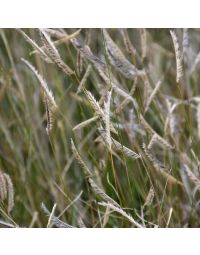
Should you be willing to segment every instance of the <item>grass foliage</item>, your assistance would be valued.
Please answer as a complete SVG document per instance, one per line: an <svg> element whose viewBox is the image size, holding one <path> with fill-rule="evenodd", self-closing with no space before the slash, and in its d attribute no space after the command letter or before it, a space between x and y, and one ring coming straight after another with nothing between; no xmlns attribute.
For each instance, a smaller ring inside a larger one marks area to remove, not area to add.
<svg viewBox="0 0 200 255"><path fill-rule="evenodd" d="M199 83L200 57L200 34L198 29L32 29L0 29L0 226L5 227L151 227L199 227L200 175L200 95Z"/></svg>

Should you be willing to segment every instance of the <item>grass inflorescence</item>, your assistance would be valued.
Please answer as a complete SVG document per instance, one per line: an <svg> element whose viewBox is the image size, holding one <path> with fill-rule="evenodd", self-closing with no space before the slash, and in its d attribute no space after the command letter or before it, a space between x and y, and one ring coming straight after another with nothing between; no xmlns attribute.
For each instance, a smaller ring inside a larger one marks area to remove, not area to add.
<svg viewBox="0 0 200 255"><path fill-rule="evenodd" d="M85 227L199 227L200 171L200 90L198 85L200 63L199 32L194 29L44 29L0 29L0 36L0 185L0 227L58 227L62 228Z"/></svg>

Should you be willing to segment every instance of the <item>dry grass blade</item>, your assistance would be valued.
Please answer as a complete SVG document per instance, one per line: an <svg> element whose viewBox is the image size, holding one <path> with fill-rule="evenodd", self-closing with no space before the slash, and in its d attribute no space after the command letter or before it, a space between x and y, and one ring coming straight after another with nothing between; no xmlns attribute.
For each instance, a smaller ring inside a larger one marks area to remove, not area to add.
<svg viewBox="0 0 200 255"><path fill-rule="evenodd" d="M95 121L98 119L98 116L95 116L87 120L80 123L73 128L73 131L78 130L82 128Z"/></svg>
<svg viewBox="0 0 200 255"><path fill-rule="evenodd" d="M133 79L137 76L139 76L144 75L144 71L139 70L127 60L121 51L118 47L113 41L106 30L104 29L103 28L103 33L105 41L105 45L107 53L108 56L111 63L119 72L123 74L126 78Z"/></svg>
<svg viewBox="0 0 200 255"><path fill-rule="evenodd" d="M189 49L190 45L189 38L188 28L184 28L183 31L183 39L182 43L183 47L183 58L184 62L186 65L187 67L188 63L188 59Z"/></svg>
<svg viewBox="0 0 200 255"><path fill-rule="evenodd" d="M7 227L12 228L16 228L16 226L12 224L6 222L2 220L0 220L0 224Z"/></svg>
<svg viewBox="0 0 200 255"><path fill-rule="evenodd" d="M69 208L73 205L80 199L83 192L82 189L81 192L73 199L74 200L70 202L67 206L67 208L66 206L64 210L62 210L62 212L58 215L58 219L59 218L66 213Z"/></svg>
<svg viewBox="0 0 200 255"><path fill-rule="evenodd" d="M106 194L103 190L99 188L95 182L90 178L89 177L89 182L91 187L95 194L96 193L98 195L104 200L112 204L116 207L120 207L120 205L114 200Z"/></svg>
<svg viewBox="0 0 200 255"><path fill-rule="evenodd" d="M172 150L173 149L175 148L164 139L160 136L161 135L156 134L155 139L158 139L156 140L160 142L160 144L161 144L167 148Z"/></svg>
<svg viewBox="0 0 200 255"><path fill-rule="evenodd" d="M87 166L82 159L79 153L74 144L73 140L71 138L71 145L72 151L74 155L74 157L75 157L77 161L80 165L84 172L87 177L90 176L92 176L92 174L88 167Z"/></svg>
<svg viewBox="0 0 200 255"><path fill-rule="evenodd" d="M157 133L150 127L150 126L141 114L139 117L139 118L141 122L141 123L149 133L153 135Z"/></svg>
<svg viewBox="0 0 200 255"><path fill-rule="evenodd" d="M198 134L199 139L200 137L200 101L197 105L196 116L197 120Z"/></svg>
<svg viewBox="0 0 200 255"><path fill-rule="evenodd" d="M62 221L56 217L52 215L51 220L52 223L59 228L72 228L74 227ZM42 209L47 216L50 217L51 214L44 204L43 202L41 205L41 207Z"/></svg>
<svg viewBox="0 0 200 255"><path fill-rule="evenodd" d="M77 221L80 228L86 228L86 226L83 221L81 217L80 218L79 216Z"/></svg>
<svg viewBox="0 0 200 255"><path fill-rule="evenodd" d="M87 69L81 81L77 90L77 94L79 94L82 90L85 84L85 83L89 76L92 69L91 65L88 65Z"/></svg>
<svg viewBox="0 0 200 255"><path fill-rule="evenodd" d="M161 84L161 80L159 80L156 85L147 101L145 109L145 112L148 111L149 107L155 96L160 88L162 83Z"/></svg>
<svg viewBox="0 0 200 255"><path fill-rule="evenodd" d="M66 35L62 38L52 43L55 43L53 44L57 46L63 43L65 43L72 39L76 37L80 34L81 30L82 29L79 29L77 30L71 34L70 35Z"/></svg>
<svg viewBox="0 0 200 255"><path fill-rule="evenodd" d="M158 139L156 140L160 142L160 144L161 144L167 148L169 149L173 149L175 148L171 145L163 138L154 131L146 121L143 117L144 116L140 115L140 119L141 123L150 134L154 135L154 139Z"/></svg>
<svg viewBox="0 0 200 255"><path fill-rule="evenodd" d="M170 30L170 32L172 39L175 51L176 59L177 74L176 78L176 82L179 83L183 75L183 70L182 59L182 55L180 49L180 47L177 36L174 30Z"/></svg>
<svg viewBox="0 0 200 255"><path fill-rule="evenodd" d="M156 139L157 136L154 134L151 138L151 139L148 145L148 149L150 150L157 141L157 137Z"/></svg>
<svg viewBox="0 0 200 255"><path fill-rule="evenodd" d="M116 93L124 98L126 99L124 100L128 100L133 103L133 104L136 110L137 108L138 110L138 105L136 100L130 95L125 91L114 84L112 84L112 87L113 89Z"/></svg>
<svg viewBox="0 0 200 255"><path fill-rule="evenodd" d="M123 216L127 219L135 226L139 228L143 228L143 226L137 222L129 215L121 208L120 207L116 207L116 206L110 203L100 202L101 203L97 203L102 206L107 207L116 212L117 212Z"/></svg>
<svg viewBox="0 0 200 255"><path fill-rule="evenodd" d="M135 91L136 87L137 79L136 79L128 95L130 96L125 97L125 98L121 104L117 107L116 112L116 113L120 113L125 106L131 101L133 100L131 99L130 101L130 97L132 97ZM138 106L135 100L134 99L133 103L136 109L138 109Z"/></svg>
<svg viewBox="0 0 200 255"><path fill-rule="evenodd" d="M166 229L168 227L172 216L173 210L172 206L169 211L169 214L166 226Z"/></svg>
<svg viewBox="0 0 200 255"><path fill-rule="evenodd" d="M200 61L200 51L196 56L193 64L191 68L191 71L189 72L193 73L198 65Z"/></svg>
<svg viewBox="0 0 200 255"><path fill-rule="evenodd" d="M106 140L105 139L105 135L104 137L103 132L101 132L101 135L96 138L95 141L95 142L100 143L101 143L105 146L107 146ZM112 148L112 145L111 147L111 153L123 164L124 163L122 159L120 157Z"/></svg>
<svg viewBox="0 0 200 255"><path fill-rule="evenodd" d="M53 226L52 223L52 219L54 216L56 208L57 205L55 203L52 209L51 213L48 220L47 228L49 228Z"/></svg>
<svg viewBox="0 0 200 255"><path fill-rule="evenodd" d="M39 53L39 54L43 60L44 59L47 63L53 63L52 61L44 51L42 48L43 47L39 47L36 42L31 39L25 32L20 29L17 29L23 36L28 43L35 49L35 52Z"/></svg>
<svg viewBox="0 0 200 255"><path fill-rule="evenodd" d="M105 102L104 103L105 120L106 134L107 143L109 147L110 150L111 148L111 144L112 144L110 132L110 105L112 90L108 92L107 97L107 101Z"/></svg>
<svg viewBox="0 0 200 255"><path fill-rule="evenodd" d="M182 183L174 177L167 172L168 170L158 159L154 157L150 151L143 142L143 148L145 153L148 158L152 163L155 169L165 177L169 182L181 185L182 187Z"/></svg>

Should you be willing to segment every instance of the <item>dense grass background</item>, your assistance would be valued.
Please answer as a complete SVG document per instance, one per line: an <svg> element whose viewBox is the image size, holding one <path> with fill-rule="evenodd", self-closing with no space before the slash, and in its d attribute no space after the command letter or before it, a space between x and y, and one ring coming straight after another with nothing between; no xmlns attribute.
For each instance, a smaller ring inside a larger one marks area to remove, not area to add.
<svg viewBox="0 0 200 255"><path fill-rule="evenodd" d="M78 50L70 40L56 46L62 59L76 74L68 76L55 64L48 64L37 54L32 53L33 49L20 32L14 29L0 29L0 170L10 175L14 188L14 207L8 214L7 201L0 201L0 217L2 221L21 227L47 227L49 217L41 207L42 201L50 212L56 203L54 215L59 217L62 221L75 227L85 226L90 227L130 227L135 226L122 215L98 204L103 200L90 186L88 179L72 153L70 139L72 138L83 160L92 173L92 177L100 188L115 201L142 226L151 227L155 225L161 227L199 227L199 171L200 125L199 69L200 34L198 29L175 29L182 55L183 74L180 82L176 83L176 60L173 42L168 29L106 29L110 36L128 60L140 70L145 70L146 75L142 77L127 78L111 62L106 47L107 42L101 29L82 29L76 37L82 45L88 45L92 53L100 59L106 66L111 83L106 83L91 60ZM83 87L92 93L103 109L107 91L112 87L112 80L116 79L121 89L128 94L133 90L131 96L139 107L135 107L132 101L120 95L113 89L111 97L111 120L117 131L111 137L142 156L138 159L134 159L117 150L109 151L108 147L97 139L100 135L99 129L100 125L105 128L101 118L78 130L71 130L78 124L96 115L84 92L77 93L77 89L89 65L91 65L91 70ZM53 93L59 109L54 115L54 124L49 136L46 131L46 112L40 85L37 79L21 60L21 58L28 60L46 80ZM153 135L141 122L141 115L156 133L174 147L169 148L156 140L150 150L154 159L149 158L143 147L143 142L147 147ZM22 30L40 46L43 46L38 29L33 29ZM159 80L160 86L146 111L147 102ZM74 29L57 30L57 32L71 34L77 30ZM150 189L152 194L151 201L147 200ZM126 99L120 112L117 108ZM170 115L170 110L177 102L177 106ZM55 41L59 39L52 36L50 40ZM127 37L130 41L127 46Z"/></svg>

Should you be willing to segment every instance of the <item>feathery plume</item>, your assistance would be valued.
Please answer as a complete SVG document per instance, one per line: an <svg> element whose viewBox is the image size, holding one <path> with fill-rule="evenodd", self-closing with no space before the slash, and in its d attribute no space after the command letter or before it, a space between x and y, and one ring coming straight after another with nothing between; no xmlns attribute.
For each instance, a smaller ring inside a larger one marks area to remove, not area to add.
<svg viewBox="0 0 200 255"><path fill-rule="evenodd" d="M84 57L90 61L95 65L99 67L100 69L105 71L106 70L106 66L104 62L102 61L92 53L89 47L90 46L82 46L80 42L76 39L78 38L73 38L70 40L75 48L82 53Z"/></svg>
<svg viewBox="0 0 200 255"><path fill-rule="evenodd" d="M32 64L26 60L22 58L21 59L29 68L34 74L39 81L42 88L49 101L50 102L52 107L55 109L57 109L57 105L55 101L54 97L52 93L49 89L47 83L43 78L38 72Z"/></svg>
<svg viewBox="0 0 200 255"><path fill-rule="evenodd" d="M8 203L7 210L9 214L12 210L14 206L14 191L13 184L9 175L0 171L0 198L2 201L3 202L7 199Z"/></svg>
<svg viewBox="0 0 200 255"><path fill-rule="evenodd" d="M146 206L150 206L152 204L154 196L155 196L154 189L152 186L151 187L145 201L144 206L145 207Z"/></svg>
<svg viewBox="0 0 200 255"><path fill-rule="evenodd" d="M77 53L76 64L77 68L77 72L79 76L82 74L83 70L83 58L84 60L83 55L79 50Z"/></svg>
<svg viewBox="0 0 200 255"><path fill-rule="evenodd" d="M51 130L52 130L53 126L53 116L57 110L58 108L58 107L55 101L54 97L52 93L49 89L47 83L34 67L27 61L28 60L23 59L22 60L29 68L35 75L38 80L39 80L42 90L43 94L43 98L46 110L47 120L47 125L46 130L48 135L49 135Z"/></svg>
<svg viewBox="0 0 200 255"><path fill-rule="evenodd" d="M123 153L127 156L133 159L137 159L142 157L141 156L135 152L123 145L114 139L112 137L113 147L114 148L115 148Z"/></svg>
<svg viewBox="0 0 200 255"><path fill-rule="evenodd" d="M69 35L63 35L63 37L61 33L61 38L59 37L60 39L57 40L52 42L55 46L58 46L62 44L62 43L66 43L71 39L77 36L81 31L81 29L76 30L74 33L73 33ZM48 29L44 29L44 32L45 30L48 34L48 31L50 35L51 33ZM43 47L39 47L43 50L45 50L45 45L41 46ZM37 50L35 50L30 53L33 54L37 53ZM51 35L54 36L54 35L55 34Z"/></svg>
<svg viewBox="0 0 200 255"><path fill-rule="evenodd" d="M47 53L53 62L58 65L59 68L65 73L70 76L70 75L74 74L74 71L65 63L63 61L60 56L58 51L48 35L43 29L40 29L41 35L42 35L41 38L43 43L45 47L45 49Z"/></svg>
<svg viewBox="0 0 200 255"><path fill-rule="evenodd" d="M142 59L145 59L147 55L147 40L146 29L142 28L140 30L139 28L140 35L141 47L142 55Z"/></svg>
<svg viewBox="0 0 200 255"><path fill-rule="evenodd" d="M48 99L45 95L45 93L43 99L44 97L45 109L46 107L47 122L46 131L49 136L51 129L52 131L53 125L53 116L49 103Z"/></svg>
<svg viewBox="0 0 200 255"><path fill-rule="evenodd" d="M191 181L200 188L200 181L189 168L185 163L184 166L183 164L184 170Z"/></svg>
<svg viewBox="0 0 200 255"><path fill-rule="evenodd" d="M105 45L107 53L107 54L112 65L122 74L127 78L132 79L133 79L137 76L141 76L144 75L144 71L143 70L139 70L127 60L121 51L111 38L106 29L103 29L103 33L105 41Z"/></svg>
<svg viewBox="0 0 200 255"><path fill-rule="evenodd" d="M176 60L177 74L176 81L178 84L181 79L183 75L183 69L182 60L182 56L181 52L180 47L177 36L174 30L170 30L170 32L172 39L175 51Z"/></svg>
<svg viewBox="0 0 200 255"><path fill-rule="evenodd" d="M135 152L123 145L117 141L113 138L111 138L112 144L111 148L119 151L123 153L127 156L133 159L137 159L142 157L141 156ZM99 130L100 132L102 137L103 137L106 142L107 145L107 143L106 134L104 130L100 129Z"/></svg>
<svg viewBox="0 0 200 255"><path fill-rule="evenodd" d="M85 89L83 89L84 92L90 104L93 109L99 116L100 117L104 119L105 119L105 116L104 112L97 101L94 97L91 92Z"/></svg>
<svg viewBox="0 0 200 255"><path fill-rule="evenodd" d="M7 189L6 182L4 174L0 171L0 197L3 202L5 200L7 196Z"/></svg>
<svg viewBox="0 0 200 255"><path fill-rule="evenodd" d="M106 124L106 119L105 114L103 110L97 101L91 93L91 92L87 90L84 87L83 90L91 106L96 114L102 119L105 124ZM115 133L116 133L116 131L112 124L110 122L110 130Z"/></svg>
<svg viewBox="0 0 200 255"><path fill-rule="evenodd" d="M92 63L99 74L108 86L110 86L110 84L115 92L123 97L128 99L133 102L134 105L137 109L137 104L136 100L132 98L129 94L119 87L119 85L114 76L110 77L109 76L107 72L107 68L106 64L93 54L90 49L89 46L82 46L80 42L76 39L78 38L73 38L70 40L76 49L83 54L83 56L87 59ZM49 31L47 32L53 35L51 36L55 36L58 38L62 38L64 35L58 31L54 30L49 30L45 29L45 31Z"/></svg>
<svg viewBox="0 0 200 255"><path fill-rule="evenodd" d="M121 32L124 43L125 46L129 54L130 53L134 58L136 54L136 49L134 47L131 42L128 34L127 29L120 29L120 33Z"/></svg>
<svg viewBox="0 0 200 255"><path fill-rule="evenodd" d="M12 210L14 206L14 191L13 184L9 175L5 173L4 172L4 176L7 183L7 187L8 201L8 212L9 214Z"/></svg>
<svg viewBox="0 0 200 255"><path fill-rule="evenodd" d="M148 158L153 164L153 166L157 169L155 170L163 171L167 171L167 169L158 159L154 157L150 150L150 149L147 148L144 142L143 145L144 146L142 146L146 155Z"/></svg>

